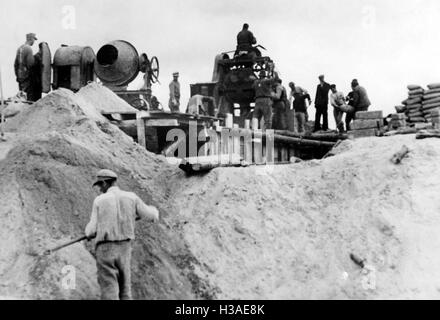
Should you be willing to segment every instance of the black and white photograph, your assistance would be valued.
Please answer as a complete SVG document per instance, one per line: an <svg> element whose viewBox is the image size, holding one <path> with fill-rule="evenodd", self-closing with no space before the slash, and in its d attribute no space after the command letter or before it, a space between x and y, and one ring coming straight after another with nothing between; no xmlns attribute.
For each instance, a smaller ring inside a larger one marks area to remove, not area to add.
<svg viewBox="0 0 440 320"><path fill-rule="evenodd" d="M338 300L439 300L440 290L440 2L436 0L220 0L91 0L0 0L0 300L130 300L174 302L166 312L177 319L244 316L248 319L269 319L271 301Z"/></svg>

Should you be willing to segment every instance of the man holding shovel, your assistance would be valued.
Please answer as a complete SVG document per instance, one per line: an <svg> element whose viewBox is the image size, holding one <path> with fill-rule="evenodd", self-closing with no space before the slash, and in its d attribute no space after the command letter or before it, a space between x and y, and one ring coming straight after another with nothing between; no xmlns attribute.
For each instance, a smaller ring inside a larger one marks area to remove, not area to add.
<svg viewBox="0 0 440 320"><path fill-rule="evenodd" d="M131 242L135 237L135 221L143 218L147 218L153 221L157 221L160 217L158 211L155 207L146 205L136 194L120 190L116 185L118 177L112 170L100 170L97 175L97 180L94 185L99 187L102 194L97 197L94 202L90 221L85 230L86 237L90 240L94 238L96 245L96 255L98 274L98 280L101 290L101 299L106 300L128 300L132 299L131 292Z"/></svg>

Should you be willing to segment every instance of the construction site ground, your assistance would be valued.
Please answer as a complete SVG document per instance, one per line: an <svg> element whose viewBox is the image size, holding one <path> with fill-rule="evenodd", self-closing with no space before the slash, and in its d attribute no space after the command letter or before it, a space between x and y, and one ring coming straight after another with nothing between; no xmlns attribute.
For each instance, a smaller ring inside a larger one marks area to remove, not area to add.
<svg viewBox="0 0 440 320"><path fill-rule="evenodd" d="M218 168L204 175L188 176L165 158L148 152L100 115L99 102L105 101L104 108L124 102L108 90L93 83L76 94L64 89L57 90L8 120L4 126L7 142L0 142L0 196L3 202L0 208L0 297L4 299L99 299L93 242L79 243L48 256L42 254L44 250L82 235L89 218L93 201L98 193L91 187L98 169L108 168L118 172L120 188L137 193L146 202L159 208L161 218L158 224L139 221L133 246L132 277L134 299L440 299L440 236L440 200L440 145L436 139L416 140L414 134L346 140L338 146L333 157L285 165L238 168ZM63 288L66 266L75 268L75 289ZM389 160L404 144L411 150L399 166ZM349 255L360 257L369 268L362 268L353 262Z"/></svg>

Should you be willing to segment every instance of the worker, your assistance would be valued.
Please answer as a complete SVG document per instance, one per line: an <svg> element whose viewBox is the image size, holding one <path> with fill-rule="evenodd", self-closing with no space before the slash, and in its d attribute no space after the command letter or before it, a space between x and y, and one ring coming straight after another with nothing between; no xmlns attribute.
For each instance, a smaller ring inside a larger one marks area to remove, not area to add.
<svg viewBox="0 0 440 320"><path fill-rule="evenodd" d="M170 84L169 86L170 94L169 107L171 111L172 112L176 113L180 112L180 83L178 82L179 74L180 73L176 72L174 73L173 74L173 80Z"/></svg>
<svg viewBox="0 0 440 320"><path fill-rule="evenodd" d="M272 112L273 98L275 97L275 93L273 91L273 79L266 78L266 73L264 70L259 73L259 79L254 80L253 88L255 91L255 107L253 115L253 120L256 119L260 121L262 116L264 119L264 126L266 130L271 129L272 127Z"/></svg>
<svg viewBox="0 0 440 320"><path fill-rule="evenodd" d="M209 116L215 116L216 111L214 98L209 96L201 95L198 94L193 96L189 100L186 112L188 114L193 114Z"/></svg>
<svg viewBox="0 0 440 320"><path fill-rule="evenodd" d="M326 131L328 130L328 107L329 99L330 85L325 80L325 76L320 74L319 79L320 83L317 87L315 102L316 113L315 116L315 123L314 132L321 130ZM321 126L321 116L323 118L323 122Z"/></svg>
<svg viewBox="0 0 440 320"><path fill-rule="evenodd" d="M34 56L34 63L30 69L30 77L31 81L29 93L27 99L29 101L38 101L42 96L42 73L43 69L42 56L42 47L43 43L39 43L39 51Z"/></svg>
<svg viewBox="0 0 440 320"><path fill-rule="evenodd" d="M19 90L23 92L28 96L32 96L31 91L31 74L30 76L31 69L34 64L34 57L32 47L37 39L36 35L34 33L30 33L26 35L26 41L23 45L18 48L16 55L14 66L15 73L17 81L19 86ZM28 100L31 97L27 97Z"/></svg>
<svg viewBox="0 0 440 320"><path fill-rule="evenodd" d="M249 31L249 26L246 22L243 26L242 30L238 33L237 38L237 52L245 51L248 52L252 50L252 45L256 44L256 39L251 31Z"/></svg>
<svg viewBox="0 0 440 320"><path fill-rule="evenodd" d="M354 79L351 84L353 89L354 94L354 98L353 105L355 109L356 112L363 111L368 111L368 109L371 104L367 92L365 88L359 85L358 79Z"/></svg>
<svg viewBox="0 0 440 320"><path fill-rule="evenodd" d="M347 130L351 129L349 125L352 120L356 120L356 112L363 111L368 111L368 109L371 104L367 92L365 88L359 85L358 79L354 79L351 83L352 91L350 95L351 100L349 104L353 107L349 112L347 112L346 118L346 122Z"/></svg>
<svg viewBox="0 0 440 320"><path fill-rule="evenodd" d="M292 81L289 85L291 89L290 100L292 101L294 113L295 115L294 120L297 124L294 132L301 134L305 134L306 130L305 129L305 125L307 121L307 100L311 105L311 98L308 92L304 89L299 86L297 86Z"/></svg>
<svg viewBox="0 0 440 320"><path fill-rule="evenodd" d="M347 108L342 110L346 113L345 120L346 129L348 132L351 128L351 121L354 119L355 115L354 100L354 96L358 94L353 91L351 91L346 98L346 103Z"/></svg>
<svg viewBox="0 0 440 320"><path fill-rule="evenodd" d="M276 130L287 130L287 123L286 123L288 103L287 93L285 88L282 84L282 79L276 78L274 87L275 95L273 103L273 115L272 128Z"/></svg>
<svg viewBox="0 0 440 320"><path fill-rule="evenodd" d="M131 287L131 241L135 239L135 221L143 218L147 218L153 221L158 221L159 217L158 211L155 207L146 205L136 194L120 190L116 184L118 177L112 170L100 170L97 175L97 180L93 186L98 186L102 194L97 197L94 202L90 221L86 227L85 232L86 236L90 240L94 238L96 246L96 258L98 277L98 281L101 291L101 299L106 300L129 300L132 298Z"/></svg>
<svg viewBox="0 0 440 320"><path fill-rule="evenodd" d="M343 133L344 131L344 127L343 116L344 112L341 108L345 103L345 98L343 93L338 91L335 84L332 84L331 87L330 103L333 108L333 113L337 129L338 129L339 133Z"/></svg>

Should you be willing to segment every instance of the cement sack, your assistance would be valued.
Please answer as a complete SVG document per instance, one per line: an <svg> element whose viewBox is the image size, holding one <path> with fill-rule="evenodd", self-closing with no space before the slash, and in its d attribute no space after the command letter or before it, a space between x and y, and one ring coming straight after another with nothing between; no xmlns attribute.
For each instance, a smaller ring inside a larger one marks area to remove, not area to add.
<svg viewBox="0 0 440 320"><path fill-rule="evenodd" d="M433 103L435 104L431 104L423 106L422 110L430 110L440 107L440 103Z"/></svg>
<svg viewBox="0 0 440 320"><path fill-rule="evenodd" d="M423 117L424 115L422 111L417 111L419 112L410 113L407 115L411 118L409 119L413 118L418 117Z"/></svg>
<svg viewBox="0 0 440 320"><path fill-rule="evenodd" d="M430 89L436 89L440 88L440 83L431 83L433 84L429 84L427 87Z"/></svg>
<svg viewBox="0 0 440 320"><path fill-rule="evenodd" d="M409 92L410 95L415 95L422 94L424 93L424 89L420 88L419 89L411 90Z"/></svg>
<svg viewBox="0 0 440 320"><path fill-rule="evenodd" d="M420 122L426 122L424 117L410 117L409 122L413 123Z"/></svg>
<svg viewBox="0 0 440 320"><path fill-rule="evenodd" d="M396 106L395 108L397 113L404 113L407 109L407 107L405 106Z"/></svg>
<svg viewBox="0 0 440 320"><path fill-rule="evenodd" d="M424 98L424 94L418 94L416 95L410 95L408 96L408 100L412 100L420 98L422 99Z"/></svg>
<svg viewBox="0 0 440 320"><path fill-rule="evenodd" d="M408 90L412 91L413 90L423 89L421 86L417 85L409 85L407 86Z"/></svg>
<svg viewBox="0 0 440 320"><path fill-rule="evenodd" d="M422 97L417 97L419 98L410 99L406 100L407 103L405 104L410 105L420 103L422 102Z"/></svg>
<svg viewBox="0 0 440 320"><path fill-rule="evenodd" d="M434 89L430 89L425 91L425 95L435 93L440 93L440 88L436 88Z"/></svg>
<svg viewBox="0 0 440 320"><path fill-rule="evenodd" d="M430 94L424 95L424 100L428 100L436 98L440 98L440 93L434 93Z"/></svg>
<svg viewBox="0 0 440 320"><path fill-rule="evenodd" d="M422 106L422 104L420 103L415 104L407 105L406 108L407 110L412 109L421 108Z"/></svg>
<svg viewBox="0 0 440 320"><path fill-rule="evenodd" d="M427 100L425 100L421 103L424 105L430 104L438 102L440 102L440 97L438 98L431 99Z"/></svg>

